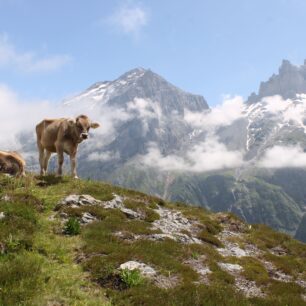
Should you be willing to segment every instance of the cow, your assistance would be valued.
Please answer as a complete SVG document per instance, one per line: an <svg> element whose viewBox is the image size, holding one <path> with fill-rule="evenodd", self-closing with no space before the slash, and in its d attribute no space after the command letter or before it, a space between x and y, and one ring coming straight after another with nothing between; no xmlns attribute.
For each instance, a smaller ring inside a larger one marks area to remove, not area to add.
<svg viewBox="0 0 306 306"><path fill-rule="evenodd" d="M72 177L78 178L76 168L76 157L78 146L82 141L88 138L88 133L91 128L95 129L99 127L99 123L93 122L85 115L80 115L74 119L69 118L51 119L45 119L36 125L37 145L39 153L40 172L41 176L46 174L50 157L52 153L57 153L58 157L58 164L57 175L62 176L62 167L64 159L64 152L70 156L71 172Z"/></svg>
<svg viewBox="0 0 306 306"><path fill-rule="evenodd" d="M25 165L26 165L25 161L19 153L11 151L10 152L4 151L0 151L0 173L5 173L11 175L18 176L16 177L25 176Z"/></svg>

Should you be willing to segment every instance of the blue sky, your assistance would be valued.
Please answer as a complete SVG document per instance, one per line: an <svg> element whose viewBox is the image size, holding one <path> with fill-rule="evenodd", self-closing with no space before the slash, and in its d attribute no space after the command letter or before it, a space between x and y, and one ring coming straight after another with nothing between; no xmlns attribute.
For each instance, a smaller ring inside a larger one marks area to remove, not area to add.
<svg viewBox="0 0 306 306"><path fill-rule="evenodd" d="M150 68L184 90L203 95L211 106L221 102L223 96L229 94L247 96L253 91L258 89L259 82L265 80L277 70L283 58L288 59L296 64L302 64L306 55L306 0L203 0L107 1L55 0L51 1L27 0L0 0L0 84L6 85L25 99L46 99L56 101L81 91L97 81L114 79L131 68L138 67Z"/></svg>

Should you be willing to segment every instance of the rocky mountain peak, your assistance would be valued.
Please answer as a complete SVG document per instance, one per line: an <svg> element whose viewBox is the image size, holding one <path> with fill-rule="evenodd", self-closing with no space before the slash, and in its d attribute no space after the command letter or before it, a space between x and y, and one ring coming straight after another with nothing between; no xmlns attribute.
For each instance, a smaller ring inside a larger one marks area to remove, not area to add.
<svg viewBox="0 0 306 306"><path fill-rule="evenodd" d="M268 96L279 95L286 99L294 99L298 93L299 94L306 93L306 59L303 65L297 66L293 64L288 60L283 60L278 72L278 74L274 74L270 77L268 81L261 82L258 94L252 93L249 97L247 101L250 104L255 103L259 101L264 97Z"/></svg>

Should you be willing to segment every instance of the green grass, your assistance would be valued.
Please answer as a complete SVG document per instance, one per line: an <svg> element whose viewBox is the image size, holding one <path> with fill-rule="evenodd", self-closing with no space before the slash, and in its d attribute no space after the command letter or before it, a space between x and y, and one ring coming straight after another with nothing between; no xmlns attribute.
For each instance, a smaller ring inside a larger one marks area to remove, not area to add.
<svg viewBox="0 0 306 306"><path fill-rule="evenodd" d="M223 245L216 236L223 228L218 216L200 208L186 206L180 203L168 203L152 196L99 182L79 180L74 180L67 177L59 178L51 175L44 177L29 176L23 179L14 179L0 175L0 198L6 194L10 201L0 201L0 212L4 212L5 218L0 221L0 305L90 305L189 305L304 305L300 295L306 292L294 283L282 283L272 280L263 266L257 258L223 258L215 248ZM306 246L283 234L277 233L264 226L254 226L251 230L245 232L246 240L240 243L253 243L263 250L266 259L270 261L279 269L295 277L302 275L306 280ZM173 240L153 241L140 238L132 242L133 237L143 237L160 231L151 229L152 223L160 217L155 210L160 206L180 210L183 215L198 222L200 229L198 236L204 244L182 244ZM118 209L107 209L97 206L70 208L62 207L55 213L54 208L63 197L72 194L88 194L104 201L112 199L114 193L124 197L125 206L140 213L141 220L130 220ZM217 263L221 261L238 263L244 268L242 275L247 279L255 281L258 286L263 286L267 297L248 299L236 291L234 277L220 268ZM178 282L170 289L158 288L153 280L143 279L138 272L117 270L123 262L134 260L148 264L164 277L175 278ZM208 265L211 271L208 284L201 284L199 275L184 261L203 258L203 264ZM77 221L84 212L88 212L96 217L97 221L82 227ZM280 246L286 250L288 255L280 257L272 254L268 251L275 246ZM54 214L64 212L68 215L69 220L65 226ZM116 236L119 231L125 235ZM228 216L235 221L235 216Z"/></svg>
<svg viewBox="0 0 306 306"><path fill-rule="evenodd" d="M126 287L134 287L142 284L143 282L144 284L144 279L138 269L131 270L127 269L123 269L120 273L120 277L123 282L128 286Z"/></svg>
<svg viewBox="0 0 306 306"><path fill-rule="evenodd" d="M73 217L70 217L68 221L66 222L64 230L64 233L68 235L76 235L80 234L81 230L80 223L77 218Z"/></svg>

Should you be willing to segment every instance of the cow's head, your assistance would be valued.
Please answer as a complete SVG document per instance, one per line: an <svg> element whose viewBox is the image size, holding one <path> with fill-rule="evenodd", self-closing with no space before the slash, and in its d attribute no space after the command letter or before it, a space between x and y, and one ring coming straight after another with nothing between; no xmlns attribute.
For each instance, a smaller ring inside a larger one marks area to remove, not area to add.
<svg viewBox="0 0 306 306"><path fill-rule="evenodd" d="M76 134L79 138L80 141L84 140L88 138L88 133L90 129L91 128L95 129L99 127L100 126L99 123L93 122L85 115L79 115L74 121L73 119L69 120L69 124L74 128Z"/></svg>

